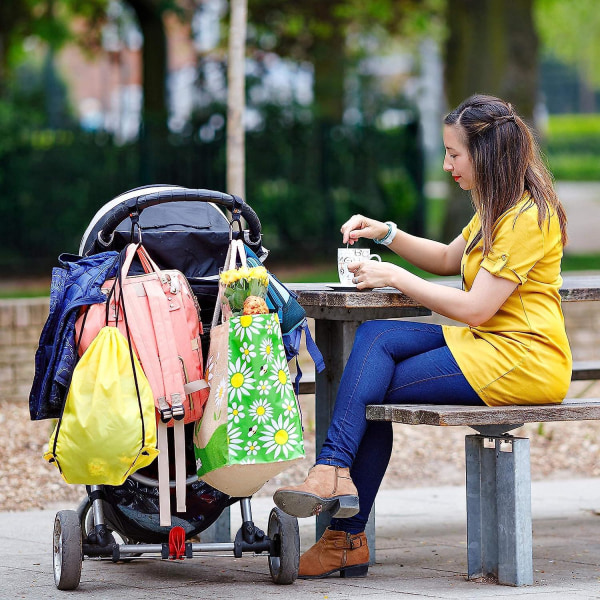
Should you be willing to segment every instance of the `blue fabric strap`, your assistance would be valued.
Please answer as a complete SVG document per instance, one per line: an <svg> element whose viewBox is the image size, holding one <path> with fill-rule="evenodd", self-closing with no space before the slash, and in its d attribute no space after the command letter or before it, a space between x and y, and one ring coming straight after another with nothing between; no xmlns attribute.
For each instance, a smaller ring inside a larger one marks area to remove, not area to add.
<svg viewBox="0 0 600 600"><path fill-rule="evenodd" d="M303 331L304 330L306 338L306 346L309 353L315 364L315 368L318 373L322 372L325 368L325 365L323 357L312 337L309 330L307 321L305 320L302 326Z"/></svg>

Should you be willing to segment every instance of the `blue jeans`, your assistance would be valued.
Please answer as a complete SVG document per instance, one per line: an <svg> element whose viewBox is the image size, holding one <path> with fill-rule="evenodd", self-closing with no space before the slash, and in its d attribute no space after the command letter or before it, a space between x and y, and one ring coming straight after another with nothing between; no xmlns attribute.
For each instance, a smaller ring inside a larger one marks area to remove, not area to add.
<svg viewBox="0 0 600 600"><path fill-rule="evenodd" d="M331 529L353 533L363 532L390 458L393 444L392 422L366 422L365 411L367 404L406 404L411 403L480 405L484 403L466 380L445 342L441 326L416 322L386 320L365 322L358 328L351 353L342 376L328 433L316 463L348 467L359 494L360 512L349 519L332 519Z"/></svg>

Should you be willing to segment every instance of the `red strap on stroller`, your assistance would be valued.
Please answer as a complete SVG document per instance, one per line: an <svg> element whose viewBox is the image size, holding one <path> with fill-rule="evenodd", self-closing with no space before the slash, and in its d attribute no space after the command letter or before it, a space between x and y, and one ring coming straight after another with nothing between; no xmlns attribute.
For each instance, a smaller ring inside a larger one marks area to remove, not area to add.
<svg viewBox="0 0 600 600"><path fill-rule="evenodd" d="M169 560L184 559L185 557L185 531L183 527L175 526L169 531Z"/></svg>

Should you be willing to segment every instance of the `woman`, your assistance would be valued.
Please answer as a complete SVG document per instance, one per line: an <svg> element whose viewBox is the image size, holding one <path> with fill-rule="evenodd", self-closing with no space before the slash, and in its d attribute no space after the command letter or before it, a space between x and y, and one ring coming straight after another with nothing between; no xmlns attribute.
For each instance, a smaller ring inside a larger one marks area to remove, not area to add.
<svg viewBox="0 0 600 600"><path fill-rule="evenodd" d="M446 150L443 167L461 188L470 191L476 214L454 241L447 245L412 236L395 226L354 214L341 228L344 243L353 244L362 237L385 245L412 264L436 275L462 275L462 290L427 281L391 263L368 261L350 266L358 289L393 286L434 311L468 326L445 326L402 321L370 321L360 326L343 375L327 437L316 462L302 485L278 489L273 499L287 513L303 518L330 509L333 519L321 539L301 557L299 577L316 578L339 572L343 576L363 576L367 574L369 555L364 529L392 450L392 425L388 422L366 422L365 405L381 403L415 403L488 405L558 403L565 397L570 381L572 359L565 329L559 293L561 256L566 240L566 215L554 191L551 177L542 162L531 131L509 103L490 96L475 95L445 117L443 137Z"/></svg>

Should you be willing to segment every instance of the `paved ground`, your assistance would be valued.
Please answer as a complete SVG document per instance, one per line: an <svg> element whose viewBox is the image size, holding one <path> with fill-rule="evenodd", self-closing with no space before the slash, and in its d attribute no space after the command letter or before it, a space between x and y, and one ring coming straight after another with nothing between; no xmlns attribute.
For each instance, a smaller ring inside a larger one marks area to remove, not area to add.
<svg viewBox="0 0 600 600"><path fill-rule="evenodd" d="M346 580L338 577L312 581L298 581L290 586L277 586L271 582L266 557L203 557L176 563L148 558L125 564L94 560L84 560L81 584L75 592L59 592L53 585L51 541L54 510L0 514L0 598L40 599L76 597L95 599L215 598L240 600L269 598L334 600L351 598L364 599L436 598L459 599L510 597L540 599L600 598L600 517L596 511L600 506L600 479L580 479L534 482L532 490L535 582L533 586L516 588L466 580L465 507L464 487L437 487L383 491L378 500L377 561L367 578ZM268 513L273 505L268 497L253 500L254 519L259 526L266 527ZM302 548L308 547L314 539L314 520L305 518L301 523ZM239 527L235 505L232 510L234 528Z"/></svg>
<svg viewBox="0 0 600 600"><path fill-rule="evenodd" d="M75 507L61 506L47 510L0 514L0 599L39 599L77 597L100 599L210 598L243 600L268 598L333 600L350 598L365 599L435 598L462 599L530 596L538 600L571 598L592 599L600 596L600 478L536 482L532 483L535 584L529 587L513 588L466 580L466 535L464 486L382 490L378 498L377 561L367 578L346 580L337 577L313 581L297 581L293 586L277 586L272 583L265 557L215 557L207 555L177 564L148 558L125 564L113 564L109 561L85 560L82 580L77 592L56 591L52 576L52 527L56 510ZM568 251L574 253L600 252L600 184L558 182L557 189L568 213L571 242ZM272 503L268 497L253 500L254 519L264 529ZM301 522L302 550L314 542L314 520L306 519ZM240 526L234 505L232 531Z"/></svg>
<svg viewBox="0 0 600 600"><path fill-rule="evenodd" d="M556 186L557 192L567 212L568 222L569 244L567 248L567 253L582 254L600 252L600 235L598 235L598 226L600 222L600 184L595 182L558 182Z"/></svg>

